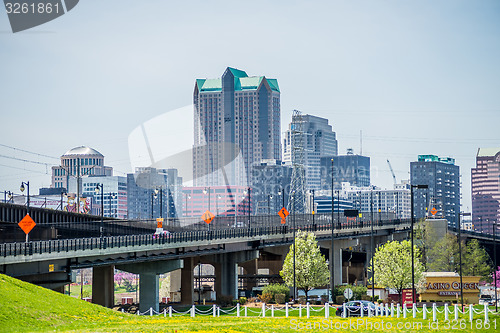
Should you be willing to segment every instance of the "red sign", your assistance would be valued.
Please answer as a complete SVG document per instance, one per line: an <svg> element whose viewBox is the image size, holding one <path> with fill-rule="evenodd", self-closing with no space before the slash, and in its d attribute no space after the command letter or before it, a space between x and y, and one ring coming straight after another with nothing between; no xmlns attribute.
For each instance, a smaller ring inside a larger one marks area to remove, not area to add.
<svg viewBox="0 0 500 333"><path fill-rule="evenodd" d="M23 231L27 234L34 228L36 224L33 219L28 215L30 214L26 214L26 215L18 224Z"/></svg>
<svg viewBox="0 0 500 333"><path fill-rule="evenodd" d="M202 215L202 219L208 224L214 219L214 215L209 211L208 210Z"/></svg>
<svg viewBox="0 0 500 333"><path fill-rule="evenodd" d="M412 294L412 290L410 289L404 289L402 292L402 297L403 303L409 305L413 303ZM415 302L417 301L417 297L414 298Z"/></svg>

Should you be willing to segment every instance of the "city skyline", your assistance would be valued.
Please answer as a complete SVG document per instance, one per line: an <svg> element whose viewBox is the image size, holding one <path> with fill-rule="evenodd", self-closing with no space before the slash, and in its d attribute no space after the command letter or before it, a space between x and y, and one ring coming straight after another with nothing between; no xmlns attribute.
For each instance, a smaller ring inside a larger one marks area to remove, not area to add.
<svg viewBox="0 0 500 333"><path fill-rule="evenodd" d="M416 160L419 153L453 157L460 167L464 210L471 210L470 170L475 166L475 156L478 148L496 147L500 138L496 129L500 116L500 98L496 93L500 84L500 22L500 3L487 0L480 6L464 1L406 3L391 1L382 4L369 1L354 2L280 3L266 4L266 12L240 4L224 3L210 6L199 1L194 12L187 4L170 5L150 0L158 10L151 12L148 6L129 4L118 15L111 10L120 4L109 0L96 15L95 4L83 3L62 18L23 33L5 33L9 29L6 14L0 13L0 40L4 51L0 56L3 63L1 89L3 122L0 128L1 144L54 157L37 156L0 145L0 161L0 189L18 192L21 181L30 181L33 188L50 186L50 165L57 165L61 154L71 148L83 145L95 148L105 156L118 175L133 172L127 152L127 136L134 127L156 116L190 103L192 98L192 82L199 77L217 77L228 66L245 69L248 73L263 73L279 80L281 91L281 133L287 128L293 109L328 119L337 135L340 155L350 148L360 153L360 131L363 131L363 155L371 157L371 163L379 172L372 172L372 184L390 189L393 181L385 159L390 159L399 180L409 178L409 163ZM241 19L270 22L266 27L255 27L255 32L239 40L236 27ZM201 40L200 45L186 43L206 28L203 18L212 15L211 28L220 32L215 40ZM266 53L248 52L248 45L259 45ZM232 40L230 51L219 47L221 40ZM258 36L273 30L276 37L265 40ZM199 46L211 57L202 57L198 51ZM26 162L21 160L34 160L49 166Z"/></svg>

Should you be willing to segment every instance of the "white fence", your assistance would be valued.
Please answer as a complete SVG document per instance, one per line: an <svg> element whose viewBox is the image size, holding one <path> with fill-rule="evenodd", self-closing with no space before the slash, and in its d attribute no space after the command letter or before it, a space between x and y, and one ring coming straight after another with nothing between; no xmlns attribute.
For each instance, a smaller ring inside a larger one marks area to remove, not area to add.
<svg viewBox="0 0 500 333"><path fill-rule="evenodd" d="M323 306L317 306L313 307L308 303L304 306L291 306L287 303L283 306L268 305L263 303L261 307L257 308L237 305L229 309L223 309L214 304L211 308L204 310L198 309L194 304L186 311L177 311L171 306L165 308L162 312L158 312L150 308L148 311L142 312L137 311L136 315L163 315L164 317L185 316L196 317L197 315L219 317L222 315L227 315L239 317L288 317L296 313L298 317L324 316L326 319L331 316L335 316L337 309L331 306L327 303ZM457 320L461 317L467 316L468 320L472 322L475 314L477 315L484 316L484 322L489 322L489 314L493 314L498 315L500 312L496 312L490 309L487 305L474 307L473 305L464 306L462 310L456 303L452 308L447 304L440 310L434 303L430 309L424 304L421 308L417 308L415 304L410 307L391 304L383 304L370 307L348 306L344 304L341 307L341 317L345 318L351 316L369 317L378 316L405 318L416 318L418 314L422 314L422 318L437 321L438 314L444 314L444 320L450 320L450 318Z"/></svg>

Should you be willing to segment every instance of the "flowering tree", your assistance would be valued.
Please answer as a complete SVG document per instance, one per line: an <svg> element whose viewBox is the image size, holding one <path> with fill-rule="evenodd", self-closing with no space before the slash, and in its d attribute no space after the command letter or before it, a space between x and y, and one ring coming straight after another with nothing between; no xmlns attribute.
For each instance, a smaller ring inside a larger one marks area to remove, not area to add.
<svg viewBox="0 0 500 333"><path fill-rule="evenodd" d="M395 289L398 293L400 302L401 302L402 294L403 289L411 288L412 278L411 249L411 243L405 240L401 242L395 241L391 241L384 244L377 249L374 256L375 284L387 288ZM415 288L422 283L424 267L420 260L421 254L417 247L414 244L414 274ZM371 266L367 269L371 272Z"/></svg>
<svg viewBox="0 0 500 333"><path fill-rule="evenodd" d="M495 273L496 275L496 287L499 288L500 286L500 266L498 266L497 269L497 271L492 274L492 280L493 278L492 282L494 286L495 283Z"/></svg>
<svg viewBox="0 0 500 333"><path fill-rule="evenodd" d="M122 271L117 271L119 272L114 275L114 281L117 285L119 288L124 287L127 291L131 291L135 290L135 285L134 287L132 281L133 283L135 276L135 274Z"/></svg>
<svg viewBox="0 0 500 333"><path fill-rule="evenodd" d="M329 271L325 258L321 253L315 237L314 233L302 232L299 230L296 236L295 242L297 250L295 260L296 288L303 290L307 299L309 291L314 288L329 284ZM292 244L283 264L283 269L279 272L286 285L292 287L294 284L294 269L293 265L294 251L294 245Z"/></svg>

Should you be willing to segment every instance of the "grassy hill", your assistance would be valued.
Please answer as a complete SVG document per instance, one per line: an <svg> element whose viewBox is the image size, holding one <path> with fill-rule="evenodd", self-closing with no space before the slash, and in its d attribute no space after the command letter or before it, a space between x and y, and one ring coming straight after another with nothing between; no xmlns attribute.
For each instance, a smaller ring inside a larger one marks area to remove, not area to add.
<svg viewBox="0 0 500 333"><path fill-rule="evenodd" d="M77 299L0 274L0 332L16 332L60 330L68 330L85 328L90 329L101 327L104 322L113 327L113 323L118 324L130 316Z"/></svg>
<svg viewBox="0 0 500 333"><path fill-rule="evenodd" d="M318 317L304 318L298 318L296 313L294 318L263 318L259 317L237 318L233 316L223 316L216 318L211 317L210 312L205 316L198 316L192 319L188 316L168 318L161 316L141 316L125 314L83 301L0 274L0 333L7 332L46 332L50 331L77 332L182 332L212 332L243 333L266 332L272 333L297 332L298 328L306 328L312 325L323 324L324 316L312 313ZM440 331L429 327L430 320L422 321L421 314L415 319L407 318L375 317L367 320L374 323L391 323L395 329L398 323L413 325L423 321L424 325L417 329L396 330L402 332L429 332L448 331L442 326ZM497 332L500 324L500 316L491 314L490 318L491 324L486 330L482 324L482 315L475 315L475 320L473 324L465 320L467 332ZM357 332L380 332L380 329L369 330L363 327L337 329L335 325L342 324L347 325L350 319L331 317L328 322L331 331L338 332L352 331ZM440 325L444 325L443 314L439 314ZM320 330L319 326L314 330L303 330L308 332ZM328 327L321 326L321 331Z"/></svg>

